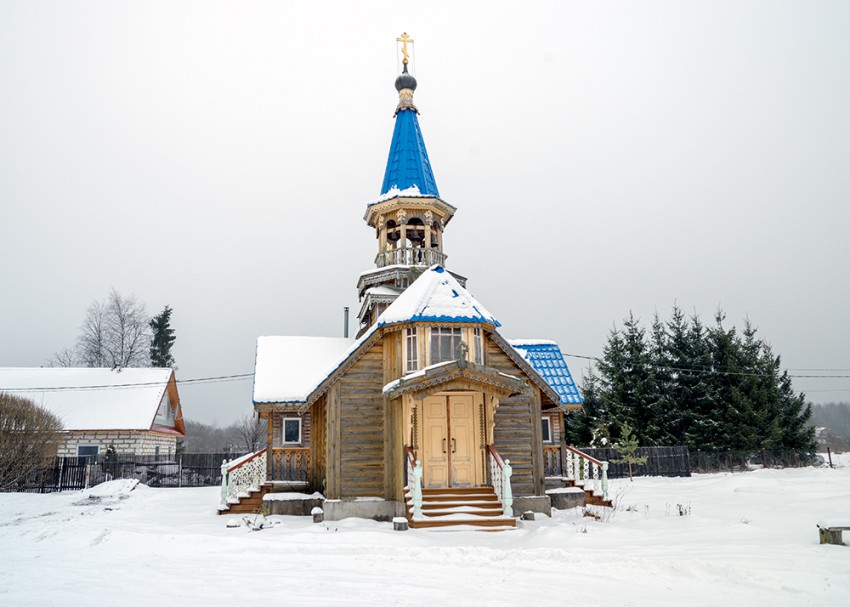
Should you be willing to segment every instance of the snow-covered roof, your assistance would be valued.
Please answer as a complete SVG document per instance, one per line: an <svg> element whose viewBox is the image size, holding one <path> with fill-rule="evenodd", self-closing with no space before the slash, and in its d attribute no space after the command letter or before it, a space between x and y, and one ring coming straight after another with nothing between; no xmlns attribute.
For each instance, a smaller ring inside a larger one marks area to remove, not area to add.
<svg viewBox="0 0 850 607"><path fill-rule="evenodd" d="M255 365L253 403L306 403L312 393L342 365L356 349L374 334L380 327L403 322L429 321L446 323L459 322L482 322L499 326L498 321L448 272L442 266L436 265L428 269L411 285L378 317L377 322L356 341L343 338L280 336L263 336L258 338Z"/></svg>
<svg viewBox="0 0 850 607"><path fill-rule="evenodd" d="M399 288L388 286L382 286L367 288L364 294L379 297L388 297L386 296L394 297L399 295L403 290Z"/></svg>
<svg viewBox="0 0 850 607"><path fill-rule="evenodd" d="M124 368L119 371L106 368L0 368L0 391L27 398L55 414L61 419L66 430L150 430L162 398L173 372L170 368Z"/></svg>
<svg viewBox="0 0 850 607"><path fill-rule="evenodd" d="M508 340L509 343L522 357L552 388L559 396L562 404L582 404L581 396L571 376L569 369L557 343L551 340L539 340Z"/></svg>
<svg viewBox="0 0 850 607"><path fill-rule="evenodd" d="M368 202L369 206L392 199L396 197L406 197L410 198L423 197L434 197L439 195L437 194L423 194L415 183L413 185L404 189L400 189L395 185L394 185L378 197Z"/></svg>
<svg viewBox="0 0 850 607"><path fill-rule="evenodd" d="M441 265L433 265L421 274L378 318L377 325L381 326L403 322L429 321L434 322L480 322L492 324L497 327L501 325L490 312L479 302L447 271Z"/></svg>
<svg viewBox="0 0 850 607"><path fill-rule="evenodd" d="M291 336L262 336L258 338L256 353L253 398L254 403L304 403L308 397L348 356L353 349L362 342L370 332L356 341L346 338Z"/></svg>

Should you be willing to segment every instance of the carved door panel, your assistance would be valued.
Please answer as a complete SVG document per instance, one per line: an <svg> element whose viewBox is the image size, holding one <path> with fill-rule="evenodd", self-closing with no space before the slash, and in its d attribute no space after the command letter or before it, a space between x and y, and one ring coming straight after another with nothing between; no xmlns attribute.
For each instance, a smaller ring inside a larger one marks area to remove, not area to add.
<svg viewBox="0 0 850 607"><path fill-rule="evenodd" d="M425 397L423 404L423 424L424 460L423 464L424 472L423 484L425 488L442 488L448 486L449 478L448 439L448 426L446 397L442 396Z"/></svg>
<svg viewBox="0 0 850 607"><path fill-rule="evenodd" d="M472 395L449 396L450 446L450 453L451 471L450 482L452 487L471 487L476 485L475 470L475 459L476 455L475 442L475 428L474 401Z"/></svg>

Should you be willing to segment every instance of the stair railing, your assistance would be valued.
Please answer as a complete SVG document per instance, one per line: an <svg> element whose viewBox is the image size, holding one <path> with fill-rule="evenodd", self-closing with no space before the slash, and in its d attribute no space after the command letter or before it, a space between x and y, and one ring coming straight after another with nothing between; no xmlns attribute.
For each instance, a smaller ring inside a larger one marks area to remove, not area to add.
<svg viewBox="0 0 850 607"><path fill-rule="evenodd" d="M422 517L422 485L421 481L423 474L423 470L420 461L415 459L415 452L411 446L405 446L407 473L407 487L411 494L414 506L413 517L414 519Z"/></svg>
<svg viewBox="0 0 850 607"><path fill-rule="evenodd" d="M228 504L236 501L241 497L248 497L250 490L259 490L262 483L266 480L267 468L267 448L259 451L245 455L230 461L223 460L221 467L222 483L220 508L225 509Z"/></svg>
<svg viewBox="0 0 850 607"><path fill-rule="evenodd" d="M503 515L509 517L513 517L513 513L512 506L513 500L511 484L512 468L510 465L510 460L503 460L494 445L488 445L488 458L490 466L490 478L494 491L503 507Z"/></svg>
<svg viewBox="0 0 850 607"><path fill-rule="evenodd" d="M572 480L578 485L592 484L592 489L595 494L601 494L604 500L608 500L608 480L607 473L609 462L596 459L572 447L565 445L565 474L568 479Z"/></svg>

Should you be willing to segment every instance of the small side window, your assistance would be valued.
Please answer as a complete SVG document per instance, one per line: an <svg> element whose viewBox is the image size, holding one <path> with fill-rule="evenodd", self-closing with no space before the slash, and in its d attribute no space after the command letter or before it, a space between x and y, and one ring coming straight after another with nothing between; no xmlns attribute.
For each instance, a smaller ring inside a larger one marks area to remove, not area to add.
<svg viewBox="0 0 850 607"><path fill-rule="evenodd" d="M407 372L412 372L418 370L418 333L416 327L406 328L405 339L405 354L406 364L405 368Z"/></svg>
<svg viewBox="0 0 850 607"><path fill-rule="evenodd" d="M283 440L284 444L292 444L301 442L301 418L285 418L283 421Z"/></svg>
<svg viewBox="0 0 850 607"><path fill-rule="evenodd" d="M473 332L474 341L475 357L475 363L479 365L484 365L484 357L483 344L482 331L480 327L474 327Z"/></svg>
<svg viewBox="0 0 850 607"><path fill-rule="evenodd" d="M542 417L542 438L544 443L552 443L553 441L551 429L551 421L549 417Z"/></svg>

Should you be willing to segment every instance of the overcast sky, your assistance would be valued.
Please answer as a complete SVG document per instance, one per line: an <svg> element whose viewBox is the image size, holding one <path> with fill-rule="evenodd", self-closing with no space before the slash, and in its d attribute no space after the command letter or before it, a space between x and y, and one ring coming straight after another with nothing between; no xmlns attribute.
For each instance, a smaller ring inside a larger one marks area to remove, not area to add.
<svg viewBox="0 0 850 607"><path fill-rule="evenodd" d="M656 310L666 317L674 302L708 322L720 305L738 327L747 314L789 367L850 369L850 240L850 2L399 2L0 2L0 366L40 366L55 351L74 343L86 308L113 288L144 301L150 313L172 306L179 379L252 372L258 335L342 335L342 307L358 310L355 287L359 272L373 267L377 241L362 219L366 204L380 193L397 99L393 83L400 67L395 38L406 30L415 41L416 105L441 197L459 209L443 239L450 269L469 277L468 288L501 322L505 337L555 338L567 354L599 355L611 328L631 311L648 323ZM251 411L251 381L180 388L186 418L225 424ZM850 399L850 379L795 379L814 402ZM578 378L586 361L567 358Z"/></svg>

